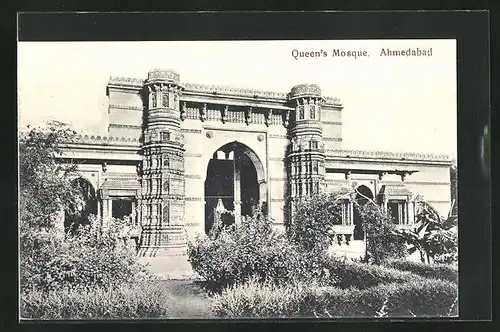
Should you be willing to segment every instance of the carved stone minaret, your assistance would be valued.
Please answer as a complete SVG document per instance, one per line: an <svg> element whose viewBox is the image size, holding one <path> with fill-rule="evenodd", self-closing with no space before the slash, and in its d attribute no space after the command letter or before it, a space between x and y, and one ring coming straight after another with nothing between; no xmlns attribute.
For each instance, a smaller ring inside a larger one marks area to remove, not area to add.
<svg viewBox="0 0 500 332"><path fill-rule="evenodd" d="M324 166L325 160L324 145L322 137L321 114L321 105L323 100L319 86L312 84L303 84L293 87L288 96L289 104L296 109L291 111L288 131L290 142L287 157L287 161L289 181L289 192L290 198L289 202L290 212L293 213L296 201L309 196L322 192L325 186L324 179L325 168Z"/></svg>
<svg viewBox="0 0 500 332"><path fill-rule="evenodd" d="M170 256L181 255L185 253L187 243L185 238L184 219L185 184L184 173L184 138L181 132L180 124L179 97L182 92L183 88L180 84L179 74L171 70L155 69L149 72L145 85L148 101L147 122L144 127L143 161L142 178L142 224L141 247L138 255L145 256Z"/></svg>

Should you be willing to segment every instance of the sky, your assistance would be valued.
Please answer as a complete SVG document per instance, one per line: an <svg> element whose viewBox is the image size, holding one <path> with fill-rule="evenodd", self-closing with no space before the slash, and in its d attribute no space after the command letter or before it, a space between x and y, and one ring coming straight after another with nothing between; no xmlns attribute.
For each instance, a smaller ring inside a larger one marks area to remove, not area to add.
<svg viewBox="0 0 500 332"><path fill-rule="evenodd" d="M456 40L299 40L295 41L264 41L112 42L18 42L18 119L20 127L39 124L49 120L57 120L71 124L77 130L86 133L107 134L107 108L106 85L110 76L146 78L149 70L155 68L168 68L178 71L183 82L222 85L287 93L295 84L314 83L320 86L323 96L338 97L343 105L343 137L342 148L347 149L446 154L456 158L457 150ZM381 56L381 50L405 50L409 49L432 50L432 56L411 57ZM335 49L342 51L366 51L367 56L351 57L333 57ZM305 57L305 52L316 52L327 56Z"/></svg>

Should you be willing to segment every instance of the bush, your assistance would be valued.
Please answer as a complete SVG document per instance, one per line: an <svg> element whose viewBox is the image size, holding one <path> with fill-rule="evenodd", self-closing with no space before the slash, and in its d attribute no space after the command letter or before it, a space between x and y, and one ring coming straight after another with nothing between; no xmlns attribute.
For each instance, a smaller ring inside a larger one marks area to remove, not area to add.
<svg viewBox="0 0 500 332"><path fill-rule="evenodd" d="M278 283L294 282L299 280L321 278L324 272L323 268L322 257L300 252L296 248L293 244L289 242L286 236L273 230L269 220L261 214L243 221L237 228L223 228L216 238L205 237L198 237L194 243L190 243L188 249L189 260L193 268L205 281L205 286L210 289L216 291L235 283L245 281L254 276L261 281L268 279Z"/></svg>
<svg viewBox="0 0 500 332"><path fill-rule="evenodd" d="M456 265L446 264L425 264L420 262L416 262L405 260L393 260L386 263L385 266L403 271L407 271L413 273L422 277L434 279L440 279L458 283L458 268Z"/></svg>
<svg viewBox="0 0 500 332"><path fill-rule="evenodd" d="M393 283L397 282L402 283L411 281L415 279L422 279L415 275L409 272L405 272L381 266L355 262L351 263L341 262L335 260L331 260L328 266L330 274L333 278L331 284L343 289L354 287L352 288L364 289L382 284Z"/></svg>
<svg viewBox="0 0 500 332"><path fill-rule="evenodd" d="M298 202L295 213L293 215L293 220L288 229L288 232L291 240L298 245L301 250L309 252L315 252L323 256L327 251L333 237L332 226L342 224L342 200L338 199L340 194L330 194L316 195Z"/></svg>
<svg viewBox="0 0 500 332"><path fill-rule="evenodd" d="M402 258L408 255L406 244L404 240L399 234L389 215L385 213L376 205L368 203L357 208L361 215L363 222L363 226L366 236L367 257L365 259L376 264L380 264L389 259Z"/></svg>
<svg viewBox="0 0 500 332"><path fill-rule="evenodd" d="M253 281L226 289L221 294L214 297L212 309L215 315L226 318L245 318L314 317L403 317L426 316L457 316L457 285L443 280L427 279L417 279L400 284L394 283L380 285L363 290L357 289L341 289L333 287L321 287L317 285L310 286L298 285L280 286L267 283L263 284Z"/></svg>
<svg viewBox="0 0 500 332"><path fill-rule="evenodd" d="M117 235L123 223L119 220L111 220L109 230L105 232L100 230L98 222L95 218L89 226L79 226L75 234L63 239L54 230L38 234L35 238L38 242L41 250L28 261L23 261L24 265L21 276L21 287L29 289L34 288L51 289L80 287L104 287L115 286L124 282L136 280L141 276L147 277L145 267L138 263L135 252L124 246L119 246Z"/></svg>
<svg viewBox="0 0 500 332"><path fill-rule="evenodd" d="M48 319L52 320L67 319L136 319L159 318L168 318L170 309L169 305L172 301L169 295L161 288L148 282L133 284L126 284L113 288L107 288L95 287L88 289L62 288L48 291L36 290L25 291L21 293L20 304L20 316L24 319Z"/></svg>

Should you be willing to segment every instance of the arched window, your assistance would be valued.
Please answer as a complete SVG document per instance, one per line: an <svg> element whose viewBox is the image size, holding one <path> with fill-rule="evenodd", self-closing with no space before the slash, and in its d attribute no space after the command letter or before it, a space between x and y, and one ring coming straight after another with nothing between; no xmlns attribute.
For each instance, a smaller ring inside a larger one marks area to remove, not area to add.
<svg viewBox="0 0 500 332"><path fill-rule="evenodd" d="M315 119L315 105L309 105L310 115L310 119Z"/></svg>
<svg viewBox="0 0 500 332"><path fill-rule="evenodd" d="M299 118L300 120L304 119L305 116L304 111L304 106L302 105L300 106L299 107Z"/></svg>

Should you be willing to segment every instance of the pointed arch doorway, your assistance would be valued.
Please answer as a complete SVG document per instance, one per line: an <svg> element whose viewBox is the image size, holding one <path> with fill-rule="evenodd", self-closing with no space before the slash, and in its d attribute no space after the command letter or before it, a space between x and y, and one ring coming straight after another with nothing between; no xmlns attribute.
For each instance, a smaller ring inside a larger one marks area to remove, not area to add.
<svg viewBox="0 0 500 332"><path fill-rule="evenodd" d="M212 228L216 217L221 215L221 222L225 224L231 224L239 221L240 216L250 216L254 214L257 208L265 209L265 203L267 200L267 184L263 165L256 153L247 146L239 142L235 141L226 144L217 149L213 154L208 164L205 182L205 232L208 233Z"/></svg>

